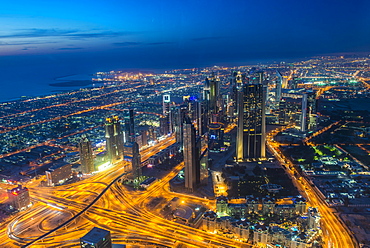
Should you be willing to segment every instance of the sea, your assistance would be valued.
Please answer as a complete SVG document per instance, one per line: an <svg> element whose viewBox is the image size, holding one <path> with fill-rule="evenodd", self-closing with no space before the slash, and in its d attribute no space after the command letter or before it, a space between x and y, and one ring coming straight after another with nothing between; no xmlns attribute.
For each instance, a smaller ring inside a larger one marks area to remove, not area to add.
<svg viewBox="0 0 370 248"><path fill-rule="evenodd" d="M86 85L86 80L91 80L96 72L103 71L119 70L130 71L148 71L157 73L172 69L177 69L203 67L218 65L232 66L253 64L263 61L255 60L250 60L246 62L232 63L189 63L185 64L177 63L161 65L157 64L154 66L146 64L140 67L140 63L136 63L134 68L130 63L121 63L108 64L103 61L97 61L93 63L77 61L75 63L60 61L42 60L23 59L18 61L16 57L9 59L4 59L0 58L0 102L4 102L16 100L26 97L32 97L48 95L53 93L69 91L87 87L93 87L92 84ZM61 87L59 83L73 81L80 81L84 81L84 85L68 86Z"/></svg>

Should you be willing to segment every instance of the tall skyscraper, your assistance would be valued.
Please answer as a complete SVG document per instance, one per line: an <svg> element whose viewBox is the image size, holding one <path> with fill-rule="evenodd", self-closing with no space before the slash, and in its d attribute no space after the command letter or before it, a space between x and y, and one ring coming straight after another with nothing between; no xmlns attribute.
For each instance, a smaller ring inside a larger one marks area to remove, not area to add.
<svg viewBox="0 0 370 248"><path fill-rule="evenodd" d="M141 160L141 156L139 150L139 146L137 142L132 142L134 143L129 142L127 144L126 142L124 147L125 153L125 160L130 163L131 163L131 168L128 168L132 170L132 175L134 179L137 179L142 176Z"/></svg>
<svg viewBox="0 0 370 248"><path fill-rule="evenodd" d="M133 109L129 109L125 114L124 119L124 142L134 142L135 140L135 134L134 117L134 113Z"/></svg>
<svg viewBox="0 0 370 248"><path fill-rule="evenodd" d="M277 106L278 106L282 97L282 90L283 78L282 74L278 71L276 71L277 78L276 82L275 95L275 100L276 98L275 102Z"/></svg>
<svg viewBox="0 0 370 248"><path fill-rule="evenodd" d="M306 132L306 131L315 129L316 127L316 94L313 92L307 92L303 94L302 99L301 118L300 129L302 132Z"/></svg>
<svg viewBox="0 0 370 248"><path fill-rule="evenodd" d="M86 135L82 135L81 141L80 141L79 145L80 157L81 169L84 174L87 174L92 172L95 171L94 165L93 154L92 150L91 143L87 137Z"/></svg>
<svg viewBox="0 0 370 248"><path fill-rule="evenodd" d="M123 144L124 140L123 137L123 133L121 129L121 125L117 116L113 116L112 118L107 118L106 121L105 126L106 136L105 134L106 140L106 148L108 156L108 158L111 163L115 163L123 159L123 149L124 151Z"/></svg>
<svg viewBox="0 0 370 248"><path fill-rule="evenodd" d="M134 142L132 145L132 165L133 175L135 179L139 179L142 175L141 160L141 156L139 150L139 146L137 142Z"/></svg>
<svg viewBox="0 0 370 248"><path fill-rule="evenodd" d="M185 187L187 190L192 192L200 182L200 169L199 152L199 148L196 143L196 134L195 129L193 125L190 120L187 116L183 125L183 137L184 147L183 152L184 156L185 172Z"/></svg>
<svg viewBox="0 0 370 248"><path fill-rule="evenodd" d="M236 160L239 161L257 160L265 158L265 96L264 87L262 78L263 74L259 73L259 77L258 83L252 83L246 82L239 88L238 97L238 120L236 150Z"/></svg>
<svg viewBox="0 0 370 248"><path fill-rule="evenodd" d="M183 129L185 117L187 114L187 106L185 105L181 105L183 106L178 106L174 111L174 128L175 132L176 142L178 142L180 146L180 149L183 149Z"/></svg>
<svg viewBox="0 0 370 248"><path fill-rule="evenodd" d="M163 99L162 103L163 107L163 114L164 116L168 116L170 112L170 106L171 104L170 95L166 94L167 95L163 95Z"/></svg>

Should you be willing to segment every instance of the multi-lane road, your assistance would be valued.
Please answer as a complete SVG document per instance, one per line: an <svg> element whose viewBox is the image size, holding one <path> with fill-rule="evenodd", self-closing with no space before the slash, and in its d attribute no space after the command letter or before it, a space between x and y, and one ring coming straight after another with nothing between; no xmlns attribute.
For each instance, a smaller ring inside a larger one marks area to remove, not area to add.
<svg viewBox="0 0 370 248"><path fill-rule="evenodd" d="M202 231L198 229L171 221L156 215L146 208L148 202L155 197L161 196L167 199L171 199L176 196L181 198L181 201L199 203L214 209L214 201L196 197L173 193L168 190L168 183L185 165L181 163L159 181L150 186L146 191L130 191L120 183L120 175L125 173L125 164L119 164L114 167L89 178L73 184L50 188L34 186L29 186L34 205L26 212L16 217L11 221L6 223L1 227L0 242L0 247L76 247L79 243L79 237L81 237L94 226L100 227L111 231L114 243L137 242L144 244L154 243L160 245L175 247L182 245L186 247L250 247L250 245L231 239ZM173 143L173 137L168 137L152 148L142 151L143 156L151 156L152 152L163 149ZM71 218L79 214L80 216L67 224L63 224ZM90 206L91 202L98 197L96 203ZM41 240L37 238L44 235ZM116 183L111 184L115 179Z"/></svg>

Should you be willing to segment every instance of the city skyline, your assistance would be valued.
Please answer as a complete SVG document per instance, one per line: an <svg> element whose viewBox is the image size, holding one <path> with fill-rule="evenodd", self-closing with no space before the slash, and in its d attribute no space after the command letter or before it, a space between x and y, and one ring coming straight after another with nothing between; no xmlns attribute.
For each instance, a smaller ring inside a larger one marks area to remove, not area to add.
<svg viewBox="0 0 370 248"><path fill-rule="evenodd" d="M365 0L244 1L238 0L141 1L57 0L48 2L21 0L17 2L4 2L0 11L0 67L2 72L0 98L0 196L0 247L91 247L111 248L117 245L130 245L172 247L225 247L354 248L370 246L369 206L370 202L370 43L370 2Z"/></svg>
<svg viewBox="0 0 370 248"><path fill-rule="evenodd" d="M369 1L285 1L284 3L268 0L260 2L236 1L231 2L219 1L196 1L184 2L162 1L158 2L148 1L139 2L131 1L88 2L80 1L54 1L45 5L42 1L29 1L4 2L0 11L0 20L3 26L0 36L0 65L3 72L4 96L0 95L0 101L8 96L36 95L41 87L32 87L41 84L48 86L57 77L74 74L91 74L97 71L140 68L145 69L162 69L185 68L219 65L239 65L257 62L288 60L326 54L345 53L358 53L370 51L370 22L367 13L370 9ZM15 88L19 91L19 95L14 95Z"/></svg>
<svg viewBox="0 0 370 248"><path fill-rule="evenodd" d="M370 179L365 176L368 172L370 138L369 133L370 114L366 108L369 97L369 57L330 56L296 61L290 64L279 63L234 67L213 67L170 70L164 73L108 71L96 73L91 82L103 82L100 86L1 103L0 155L1 185L7 195L0 206L6 216L4 220L4 231L0 237L0 244L32 246L42 242L47 245L53 243L62 246L67 243L73 245L110 239L105 237L86 241L86 233L96 227L111 233L112 244L133 242L145 245L152 243L175 247L192 245L199 247L246 247L277 244L294 248L319 247L356 247L369 242L368 237L356 229L367 230L366 224L350 225L365 218L370 191L366 190ZM245 148L240 159L238 154L240 143ZM335 208L342 216L334 214Z"/></svg>

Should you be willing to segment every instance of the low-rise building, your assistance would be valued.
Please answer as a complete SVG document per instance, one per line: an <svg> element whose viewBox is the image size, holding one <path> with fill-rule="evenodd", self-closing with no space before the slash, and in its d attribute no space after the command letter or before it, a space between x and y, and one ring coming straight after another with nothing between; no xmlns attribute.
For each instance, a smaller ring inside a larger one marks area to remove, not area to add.
<svg viewBox="0 0 370 248"><path fill-rule="evenodd" d="M110 231L95 227L94 228L81 238L80 241L81 248L112 248L112 244Z"/></svg>
<svg viewBox="0 0 370 248"><path fill-rule="evenodd" d="M61 163L63 164L58 164L51 167L45 172L48 186L53 186L64 183L67 180L72 177L72 165L67 163Z"/></svg>
<svg viewBox="0 0 370 248"><path fill-rule="evenodd" d="M28 188L24 187L21 186L23 185L18 185L18 187L11 189L7 191L10 208L13 210L15 210L19 211L25 209L31 205L29 193Z"/></svg>

